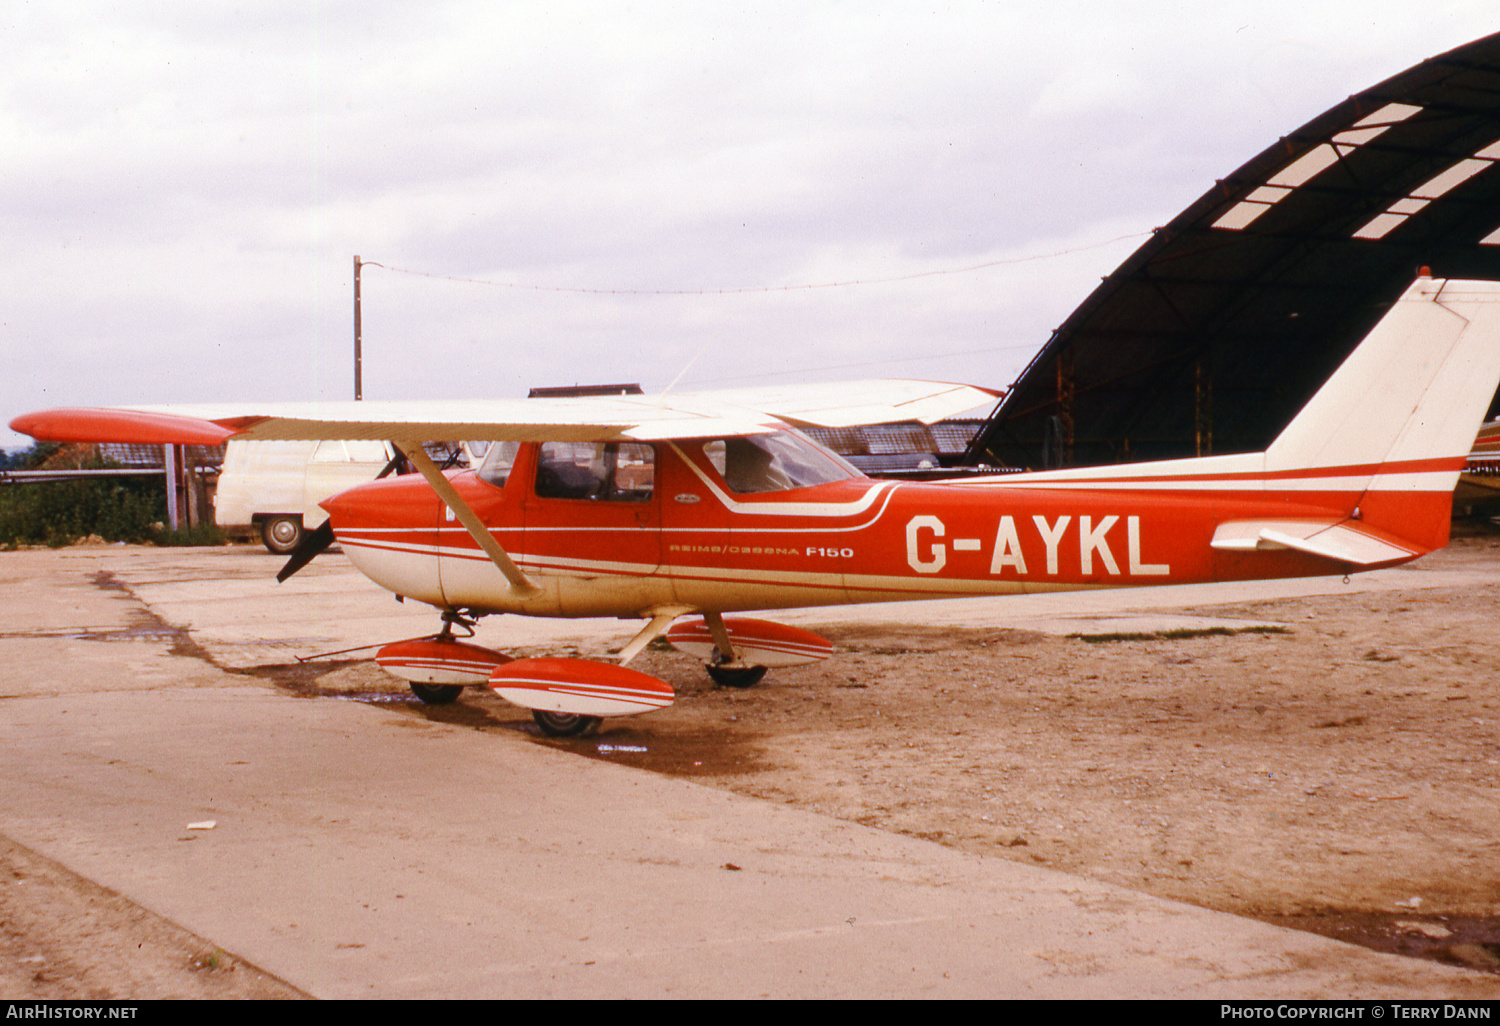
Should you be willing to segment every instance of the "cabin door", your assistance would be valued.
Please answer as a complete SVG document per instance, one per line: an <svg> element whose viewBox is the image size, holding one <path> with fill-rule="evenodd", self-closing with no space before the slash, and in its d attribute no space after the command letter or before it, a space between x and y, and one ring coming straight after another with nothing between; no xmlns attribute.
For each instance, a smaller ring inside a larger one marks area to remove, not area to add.
<svg viewBox="0 0 1500 1026"><path fill-rule="evenodd" d="M533 486L525 502L523 551L529 568L557 580L563 616L597 615L617 609L622 591L641 589L644 579L654 577L661 565L660 498L656 484L656 455L653 446L640 443L543 442L537 447Z"/></svg>

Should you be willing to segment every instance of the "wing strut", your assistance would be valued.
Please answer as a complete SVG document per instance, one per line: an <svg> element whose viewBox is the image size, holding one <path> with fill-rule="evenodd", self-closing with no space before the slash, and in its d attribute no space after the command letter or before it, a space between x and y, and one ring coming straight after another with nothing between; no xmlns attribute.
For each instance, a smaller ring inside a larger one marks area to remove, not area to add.
<svg viewBox="0 0 1500 1026"><path fill-rule="evenodd" d="M541 591L514 562L467 503L462 498L428 455L420 442L393 440L392 444L405 454L437 494L455 515L517 593L524 596L537 594Z"/></svg>

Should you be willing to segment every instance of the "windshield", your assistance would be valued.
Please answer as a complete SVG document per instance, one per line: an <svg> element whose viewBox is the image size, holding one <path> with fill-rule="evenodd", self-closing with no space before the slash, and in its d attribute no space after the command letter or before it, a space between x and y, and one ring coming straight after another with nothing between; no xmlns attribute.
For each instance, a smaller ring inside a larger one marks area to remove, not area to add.
<svg viewBox="0 0 1500 1026"><path fill-rule="evenodd" d="M714 440L704 444L704 452L731 491L740 494L773 492L800 488L858 477L859 472L836 455L821 448L794 432L782 431L761 435Z"/></svg>
<svg viewBox="0 0 1500 1026"><path fill-rule="evenodd" d="M501 441L489 445L478 474L481 479L497 487L503 487L507 482L521 444L516 441Z"/></svg>

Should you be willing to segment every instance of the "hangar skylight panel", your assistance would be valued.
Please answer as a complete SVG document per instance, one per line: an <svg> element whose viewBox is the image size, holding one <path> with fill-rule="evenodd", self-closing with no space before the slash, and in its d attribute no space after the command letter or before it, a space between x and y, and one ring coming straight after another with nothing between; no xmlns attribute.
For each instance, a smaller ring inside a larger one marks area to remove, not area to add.
<svg viewBox="0 0 1500 1026"><path fill-rule="evenodd" d="M1439 198L1500 160L1500 140L1475 153L1473 157L1462 159L1416 188L1353 233L1354 237L1372 240L1380 239L1425 207L1433 200ZM1480 242L1493 245L1500 241L1500 229Z"/></svg>
<svg viewBox="0 0 1500 1026"><path fill-rule="evenodd" d="M1233 230L1243 229L1293 191L1376 137L1422 110L1420 106L1392 102L1360 120L1351 128L1334 135L1330 142L1315 147L1284 168L1213 223L1212 227Z"/></svg>

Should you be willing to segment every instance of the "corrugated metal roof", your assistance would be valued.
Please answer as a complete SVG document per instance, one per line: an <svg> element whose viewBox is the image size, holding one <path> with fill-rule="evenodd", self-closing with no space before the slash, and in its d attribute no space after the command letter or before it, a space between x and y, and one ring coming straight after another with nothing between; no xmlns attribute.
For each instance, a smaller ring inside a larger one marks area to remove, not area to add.
<svg viewBox="0 0 1500 1026"><path fill-rule="evenodd" d="M123 443L100 443L99 448L100 457L126 468L164 468L164 454L162 445L127 444ZM190 445L185 447L185 462L189 465L199 467L218 467L223 463L225 446Z"/></svg>

